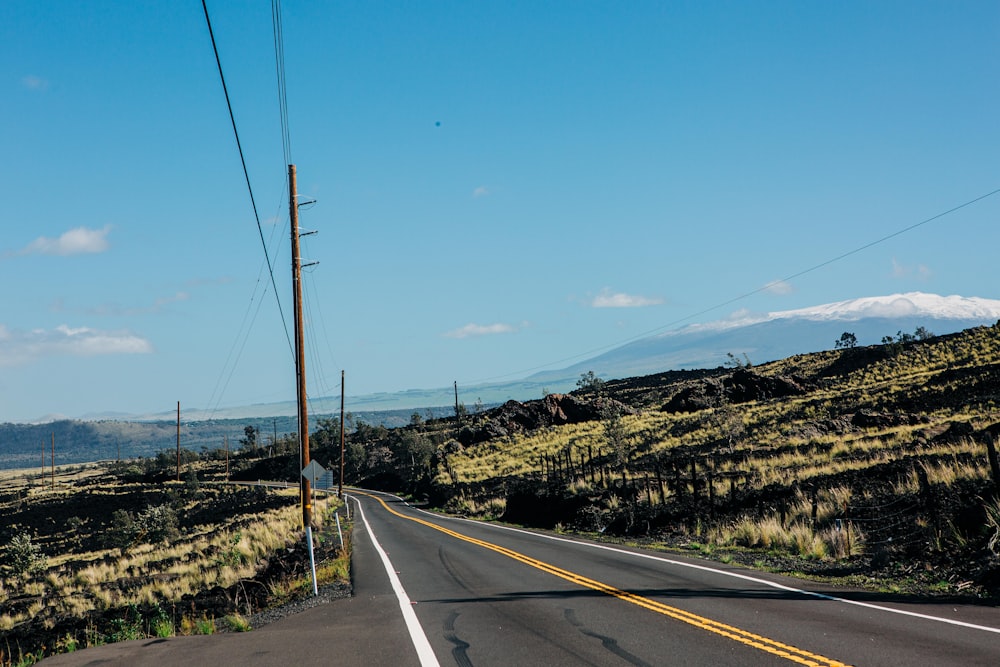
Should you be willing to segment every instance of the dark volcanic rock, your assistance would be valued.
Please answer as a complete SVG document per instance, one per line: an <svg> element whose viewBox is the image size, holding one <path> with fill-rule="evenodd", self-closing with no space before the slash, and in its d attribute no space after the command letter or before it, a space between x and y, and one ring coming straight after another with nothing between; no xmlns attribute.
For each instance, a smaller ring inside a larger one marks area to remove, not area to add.
<svg viewBox="0 0 1000 667"><path fill-rule="evenodd" d="M600 419L604 408L611 407L622 415L636 413L633 409L613 399L601 397L588 401L569 394L550 394L543 399L523 403L512 400L482 415L477 415L459 432L458 439L466 446L550 426L578 423Z"/></svg>
<svg viewBox="0 0 1000 667"><path fill-rule="evenodd" d="M721 381L715 378L711 378L704 380L698 381L686 387L676 394L662 407L663 411L672 413L687 412L694 412L714 406L718 403L719 397L723 395L723 386Z"/></svg>
<svg viewBox="0 0 1000 667"><path fill-rule="evenodd" d="M879 413L867 409L863 409L854 414L851 420L852 425L862 428L887 428L908 425L917 425L923 423L928 423L928 417L905 413Z"/></svg>
<svg viewBox="0 0 1000 667"><path fill-rule="evenodd" d="M800 395L804 394L809 390L803 383L793 378L761 376L746 368L739 368L723 379L708 378L691 383L671 398L661 409L666 412L693 412L718 405L721 399L731 403L741 403Z"/></svg>
<svg viewBox="0 0 1000 667"><path fill-rule="evenodd" d="M723 380L723 384L728 400L733 403L739 403L806 394L807 389L794 379L783 377L771 377L759 375L746 368L739 368L729 377Z"/></svg>

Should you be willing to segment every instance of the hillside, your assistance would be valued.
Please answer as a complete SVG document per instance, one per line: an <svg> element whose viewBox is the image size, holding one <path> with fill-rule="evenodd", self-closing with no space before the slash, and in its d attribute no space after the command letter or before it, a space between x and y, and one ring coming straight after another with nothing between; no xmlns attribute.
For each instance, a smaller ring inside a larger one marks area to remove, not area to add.
<svg viewBox="0 0 1000 667"><path fill-rule="evenodd" d="M996 539L1000 528L1000 468L991 470L988 447L1000 430L1000 328L994 325L924 340L902 333L887 344L800 355L752 368L734 356L731 367L669 373L603 382L592 376L574 394L506 405L464 418L414 424L394 431L354 434L348 468L355 482L408 491L453 511L542 527L652 540L717 556L794 569L853 576L859 584L891 581L898 589L998 595L1000 586Z"/></svg>

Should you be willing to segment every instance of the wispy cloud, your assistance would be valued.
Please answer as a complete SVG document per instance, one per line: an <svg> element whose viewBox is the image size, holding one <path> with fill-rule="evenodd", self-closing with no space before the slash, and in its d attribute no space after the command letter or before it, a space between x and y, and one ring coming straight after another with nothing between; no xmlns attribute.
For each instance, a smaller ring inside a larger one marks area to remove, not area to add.
<svg viewBox="0 0 1000 667"><path fill-rule="evenodd" d="M794 289L790 283L782 280L776 280L768 283L764 286L765 291L777 295L786 295L792 293Z"/></svg>
<svg viewBox="0 0 1000 667"><path fill-rule="evenodd" d="M55 356L88 357L106 355L133 354L145 354L154 351L151 342L141 337L126 331L105 331L84 327L73 328L66 325L61 325L51 330L37 329L29 331L12 330L0 324L0 367L30 364L38 360Z"/></svg>
<svg viewBox="0 0 1000 667"><path fill-rule="evenodd" d="M48 89L49 83L46 79L33 75L27 75L22 78L21 81L22 86L30 90L39 91L44 91Z"/></svg>
<svg viewBox="0 0 1000 667"><path fill-rule="evenodd" d="M478 198L486 196L491 193L488 187L484 186L479 186L474 189L472 195L474 198Z"/></svg>
<svg viewBox="0 0 1000 667"><path fill-rule="evenodd" d="M912 277L922 280L926 280L930 278L932 274L931 270L925 264L918 264L915 266L908 266L901 263L894 257L892 260L892 277L899 279L907 279Z"/></svg>
<svg viewBox="0 0 1000 667"><path fill-rule="evenodd" d="M590 301L590 305L595 308L630 308L660 305L664 302L662 298L636 295L631 295L624 293L614 293L608 288L604 288L601 292Z"/></svg>
<svg viewBox="0 0 1000 667"><path fill-rule="evenodd" d="M465 338L499 334L514 333L518 329L510 324L499 323L484 325L469 323L457 329L444 333L445 337L461 339Z"/></svg>
<svg viewBox="0 0 1000 667"><path fill-rule="evenodd" d="M123 306L119 304L109 303L101 304L95 307L85 309L82 311L90 315L107 316L134 316L159 313L171 304L190 300L191 294L185 291L179 291L175 294L155 299L149 306Z"/></svg>
<svg viewBox="0 0 1000 667"><path fill-rule="evenodd" d="M16 254L22 255L47 255L66 256L82 254L93 254L105 252L109 247L107 237L111 230L111 226L107 225L102 229L91 229L84 227L79 227L68 231L56 238L39 237Z"/></svg>

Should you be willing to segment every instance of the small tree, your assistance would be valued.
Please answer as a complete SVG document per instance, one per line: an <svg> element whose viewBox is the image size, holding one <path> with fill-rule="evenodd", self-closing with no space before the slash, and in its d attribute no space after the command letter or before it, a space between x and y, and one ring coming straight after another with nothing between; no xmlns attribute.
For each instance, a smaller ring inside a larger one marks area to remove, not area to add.
<svg viewBox="0 0 1000 667"><path fill-rule="evenodd" d="M241 445L246 449L252 452L257 452L257 429L251 425L244 426L244 437L240 439Z"/></svg>
<svg viewBox="0 0 1000 667"><path fill-rule="evenodd" d="M934 334L922 326L918 326L915 331L914 335L917 340L924 341L934 337Z"/></svg>
<svg viewBox="0 0 1000 667"><path fill-rule="evenodd" d="M46 566L47 560L41 549L40 545L33 543L30 535L26 532L22 532L12 537L8 545L5 561L15 577L22 580L29 575L43 570Z"/></svg>
<svg viewBox="0 0 1000 667"><path fill-rule="evenodd" d="M840 349L850 349L856 347L857 343L857 339L854 333L845 331L835 343L835 348Z"/></svg>
<svg viewBox="0 0 1000 667"><path fill-rule="evenodd" d="M619 471L624 470L631 457L631 443L626 429L622 419L622 411L619 404L609 401L605 401L600 413L606 441L613 454L615 467Z"/></svg>
<svg viewBox="0 0 1000 667"><path fill-rule="evenodd" d="M602 389L604 382L592 370L582 374L576 384L579 389L598 392Z"/></svg>
<svg viewBox="0 0 1000 667"><path fill-rule="evenodd" d="M731 352L727 352L727 360L723 365L736 369L741 369L739 368L749 369L753 366L747 354L744 351L742 360Z"/></svg>
<svg viewBox="0 0 1000 667"><path fill-rule="evenodd" d="M107 546L119 548L123 555L138 540L142 529L132 513L124 509L117 509L112 513L110 523L105 533L105 541Z"/></svg>

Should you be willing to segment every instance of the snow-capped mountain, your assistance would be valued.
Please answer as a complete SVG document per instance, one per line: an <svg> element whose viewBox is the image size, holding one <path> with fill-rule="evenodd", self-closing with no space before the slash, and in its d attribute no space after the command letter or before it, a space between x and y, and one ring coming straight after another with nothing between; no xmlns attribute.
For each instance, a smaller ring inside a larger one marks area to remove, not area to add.
<svg viewBox="0 0 1000 667"><path fill-rule="evenodd" d="M974 326L995 324L1000 318L1000 301L976 297L949 296L912 292L885 296L860 298L800 309L762 313L740 312L725 320L691 325L635 341L566 369L538 374L531 379L563 378L591 370L606 377L626 377L680 369L715 367L727 362L729 352L741 358L745 355L756 364L797 354L832 349L843 332L854 333L859 345L877 344L886 336L894 336L899 332L912 333L919 326L936 335L956 332Z"/></svg>
<svg viewBox="0 0 1000 667"><path fill-rule="evenodd" d="M814 320L832 320L855 321L867 318L891 318L921 316L937 319L956 320L982 319L995 321L1000 318L1000 300L985 299L977 297L943 296L918 292L912 292L882 297L866 297L795 310L782 311L771 313L769 319L799 318Z"/></svg>

